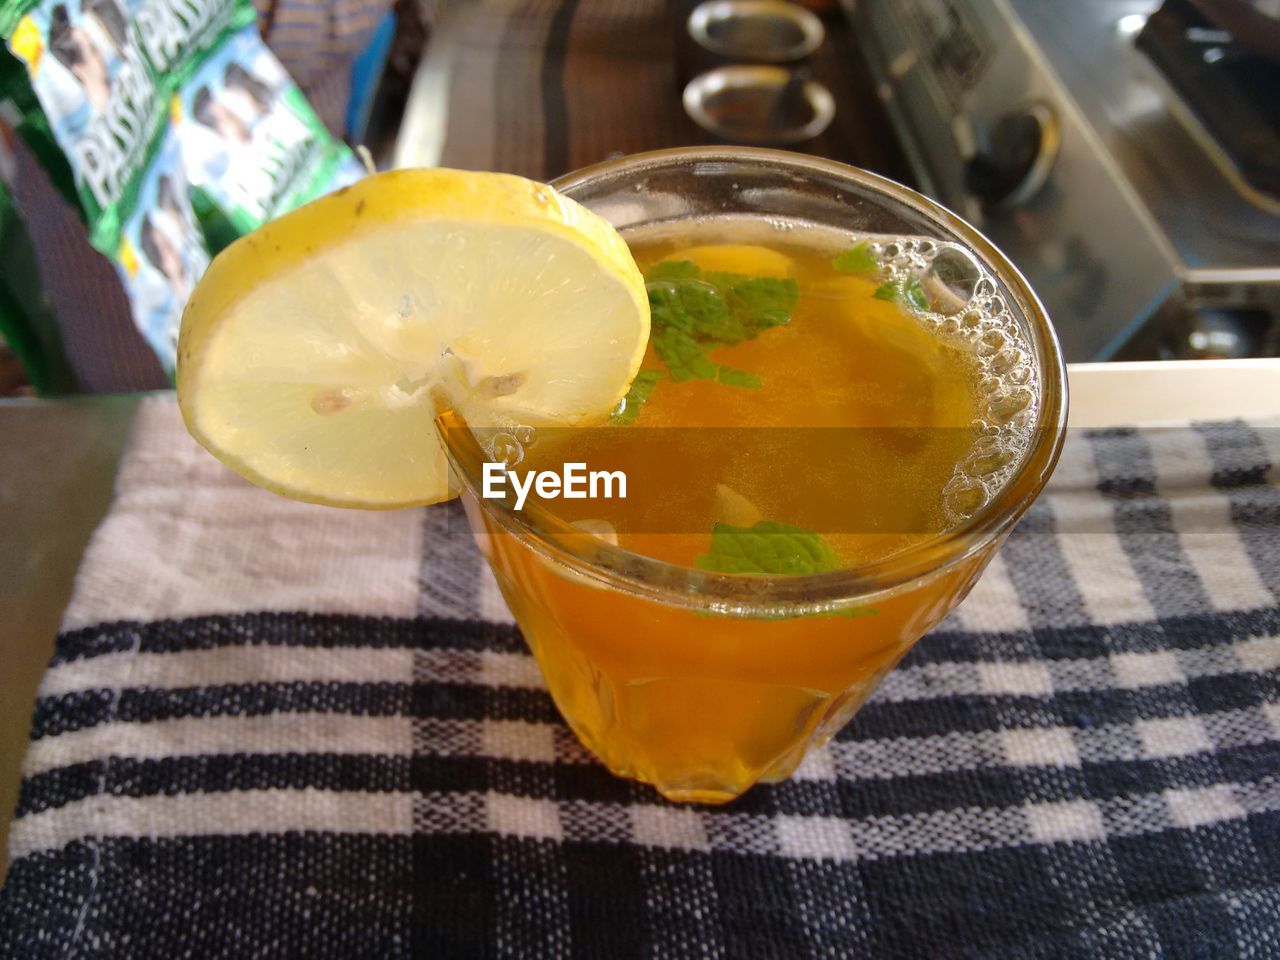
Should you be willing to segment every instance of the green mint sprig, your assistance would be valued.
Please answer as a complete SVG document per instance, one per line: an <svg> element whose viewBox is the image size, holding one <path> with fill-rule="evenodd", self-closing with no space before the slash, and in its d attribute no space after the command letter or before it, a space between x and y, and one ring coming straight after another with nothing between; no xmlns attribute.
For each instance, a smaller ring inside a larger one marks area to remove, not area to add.
<svg viewBox="0 0 1280 960"><path fill-rule="evenodd" d="M761 520L748 527L717 522L713 528L709 552L696 557L695 564L698 569L712 572L743 574L801 575L836 571L846 566L840 557L825 539L815 532L780 522ZM878 615L878 609L869 607L852 607L815 615L853 618Z"/></svg>
<svg viewBox="0 0 1280 960"><path fill-rule="evenodd" d="M784 523L761 520L748 528L717 522L712 530L710 552L697 556L697 568L715 572L801 575L838 570L843 564L831 546L817 533Z"/></svg>
<svg viewBox="0 0 1280 960"><path fill-rule="evenodd" d="M706 352L717 345L697 341L693 335L674 327L668 327L651 336L655 350L666 365L673 381L682 382L693 380L714 380L724 385L758 389L763 382L759 376L718 363L709 359Z"/></svg>
<svg viewBox="0 0 1280 960"><path fill-rule="evenodd" d="M911 277L903 281L894 281L884 284L877 288L873 295L875 298L901 304L907 304L925 312L933 307L918 277Z"/></svg>
<svg viewBox="0 0 1280 960"><path fill-rule="evenodd" d="M638 417L640 410L665 374L659 370L641 370L637 374L622 402L610 417L610 423L617 425L631 424Z"/></svg>
<svg viewBox="0 0 1280 960"><path fill-rule="evenodd" d="M656 332L673 327L685 332L708 349L753 339L766 329L789 323L798 300L798 285L794 279L753 276L726 272L709 272L705 274L692 261L665 261L651 267L645 276L651 308L652 325Z"/></svg>
<svg viewBox="0 0 1280 960"><path fill-rule="evenodd" d="M920 310L931 310L932 304L918 277L911 277L903 281L894 280L881 284L872 295L880 300L913 306ZM833 268L842 273L870 276L878 275L883 267L868 241L862 241L832 260Z"/></svg>
<svg viewBox="0 0 1280 960"><path fill-rule="evenodd" d="M706 274L706 280L723 291L734 323L721 332L707 331L713 339L734 343L754 338L767 329L789 323L798 298L798 287L795 280L766 277L753 277L730 273L716 272Z"/></svg>
<svg viewBox="0 0 1280 960"><path fill-rule="evenodd" d="M708 356L714 349L756 338L764 330L789 323L800 294L795 280L722 272L703 272L693 261L663 261L649 268L645 275L651 311L651 342L673 381L710 380L728 386L751 389L762 387L763 380L756 374L716 362ZM619 414L611 418L614 423L632 423L659 380L637 377Z"/></svg>
<svg viewBox="0 0 1280 960"><path fill-rule="evenodd" d="M833 266L838 272L863 275L875 274L879 272L881 265L874 251L868 241L861 241L853 247L837 256L833 261Z"/></svg>

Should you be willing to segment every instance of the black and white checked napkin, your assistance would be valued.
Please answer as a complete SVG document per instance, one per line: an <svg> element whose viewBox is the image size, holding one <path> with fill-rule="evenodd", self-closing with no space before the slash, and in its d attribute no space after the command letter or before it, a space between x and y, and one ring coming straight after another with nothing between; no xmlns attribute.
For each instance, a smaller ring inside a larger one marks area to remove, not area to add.
<svg viewBox="0 0 1280 960"><path fill-rule="evenodd" d="M614 779L579 746L561 721L454 507L371 514L293 504L247 486L188 440L169 397L145 401L119 474L115 503L90 544L38 702L0 910L0 955L7 957L698 957L1280 957L1280 429L1242 423L1074 433L1054 481L963 606L908 656L848 728L804 763L794 779L718 808L669 805L647 788Z"/></svg>

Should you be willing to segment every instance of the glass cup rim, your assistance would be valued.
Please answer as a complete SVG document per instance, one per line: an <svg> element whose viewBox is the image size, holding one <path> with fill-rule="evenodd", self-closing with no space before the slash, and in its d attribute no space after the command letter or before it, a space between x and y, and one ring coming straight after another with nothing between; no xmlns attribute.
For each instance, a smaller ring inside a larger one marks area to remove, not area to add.
<svg viewBox="0 0 1280 960"><path fill-rule="evenodd" d="M635 553L586 535L544 509L528 505L519 513L499 501L479 498L473 458L463 456L449 443L444 444L454 475L501 528L592 583L677 606L744 616L793 616L841 609L871 596L886 593L961 562L1007 533L1040 493L1058 460L1065 438L1068 404L1065 360L1046 311L1022 274L992 242L965 220L921 194L886 177L831 160L769 148L723 146L673 148L621 156L576 170L550 182L552 187L572 198L574 190L604 177L621 173L639 175L672 165L725 162L755 163L837 177L888 196L946 230L976 253L1017 297L1031 336L1041 377L1041 401L1030 445L1017 470L982 508L960 524L881 560L825 573L794 575L717 573L691 568Z"/></svg>

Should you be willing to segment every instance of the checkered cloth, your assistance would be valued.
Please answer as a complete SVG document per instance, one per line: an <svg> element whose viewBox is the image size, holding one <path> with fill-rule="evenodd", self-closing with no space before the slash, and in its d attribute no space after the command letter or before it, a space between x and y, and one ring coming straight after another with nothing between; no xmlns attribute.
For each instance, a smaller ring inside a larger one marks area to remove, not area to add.
<svg viewBox="0 0 1280 960"><path fill-rule="evenodd" d="M1050 491L1023 521L967 602L905 659L847 729L807 759L793 779L717 808L670 805L648 788L613 778L579 746L561 721L454 508L359 514L286 502L247 486L191 443L167 396L143 403L111 510L90 545L37 706L0 913L0 955L7 957L277 957L532 956L789 957L1280 957L1280 488L1280 429L1239 424L1073 434Z"/></svg>

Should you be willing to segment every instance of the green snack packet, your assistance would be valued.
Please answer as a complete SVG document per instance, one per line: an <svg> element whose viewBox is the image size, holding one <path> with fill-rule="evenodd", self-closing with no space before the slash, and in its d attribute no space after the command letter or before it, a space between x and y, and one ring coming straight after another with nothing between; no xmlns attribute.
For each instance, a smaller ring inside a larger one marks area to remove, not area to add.
<svg viewBox="0 0 1280 960"><path fill-rule="evenodd" d="M255 11L250 0L0 0L0 34L12 55L0 51L0 105L7 105L13 124L68 199L78 200L94 246L113 260L130 299L134 322L168 371L173 369L177 331L185 302L214 251L277 215L364 175L350 151L328 134L302 95L257 35Z"/></svg>
<svg viewBox="0 0 1280 960"><path fill-rule="evenodd" d="M132 206L146 164L166 127L169 86L176 71L212 46L229 30L255 21L253 6L240 0L10 0L0 4L0 33L13 55L22 61L51 136L69 163L77 193L94 245L110 256L117 246L126 208Z"/></svg>
<svg viewBox="0 0 1280 960"><path fill-rule="evenodd" d="M364 173L347 146L333 139L277 59L262 42L255 28L247 28L233 35L201 61L181 85L171 110L193 186L199 191L198 210L207 202L206 219L220 213L239 234L246 233L276 216L361 177Z"/></svg>
<svg viewBox="0 0 1280 960"><path fill-rule="evenodd" d="M31 87L25 65L4 47L0 47L0 116L17 134L35 155L49 176L52 183L70 205L79 209L80 205L71 167L54 138L46 117Z"/></svg>
<svg viewBox="0 0 1280 960"><path fill-rule="evenodd" d="M175 365L177 340L182 311L195 285L210 261L186 188L187 179L181 149L173 130L158 145L138 186L136 201L121 223L119 246L115 256L117 271L129 296L135 326L157 355L167 373L172 374Z"/></svg>

